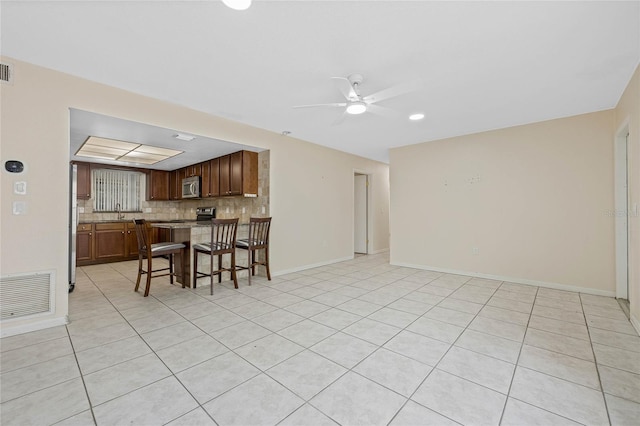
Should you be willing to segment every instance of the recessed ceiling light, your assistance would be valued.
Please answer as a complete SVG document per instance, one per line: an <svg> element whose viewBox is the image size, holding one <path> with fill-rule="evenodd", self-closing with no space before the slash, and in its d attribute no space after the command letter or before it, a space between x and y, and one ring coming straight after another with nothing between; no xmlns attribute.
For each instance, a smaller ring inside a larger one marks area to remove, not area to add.
<svg viewBox="0 0 640 426"><path fill-rule="evenodd" d="M364 102L358 101L350 103L347 107L345 111L349 114L356 115L364 113L367 109L367 105Z"/></svg>
<svg viewBox="0 0 640 426"><path fill-rule="evenodd" d="M180 140L187 141L191 141L195 139L195 136L185 134L181 134L179 133L173 136L173 137Z"/></svg>
<svg viewBox="0 0 640 426"><path fill-rule="evenodd" d="M235 10L245 10L249 8L251 6L252 0L222 0L223 3L228 7Z"/></svg>
<svg viewBox="0 0 640 426"><path fill-rule="evenodd" d="M410 120L415 121L421 120L426 116L422 113L413 113L415 114L411 114L409 117Z"/></svg>

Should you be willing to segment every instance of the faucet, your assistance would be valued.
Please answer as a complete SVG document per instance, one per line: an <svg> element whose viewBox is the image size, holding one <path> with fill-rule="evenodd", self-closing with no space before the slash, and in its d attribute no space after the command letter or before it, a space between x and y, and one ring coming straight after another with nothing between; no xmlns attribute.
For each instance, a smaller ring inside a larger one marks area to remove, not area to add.
<svg viewBox="0 0 640 426"><path fill-rule="evenodd" d="M120 220L120 219L124 219L124 214L121 213L121 205L120 203L116 203L115 210L116 208L117 215L117 219Z"/></svg>

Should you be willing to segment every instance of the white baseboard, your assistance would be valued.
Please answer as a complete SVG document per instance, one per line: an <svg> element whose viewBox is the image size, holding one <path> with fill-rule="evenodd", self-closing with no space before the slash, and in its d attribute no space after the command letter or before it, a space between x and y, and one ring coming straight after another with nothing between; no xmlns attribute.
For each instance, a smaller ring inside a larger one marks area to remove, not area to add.
<svg viewBox="0 0 640 426"><path fill-rule="evenodd" d="M7 328L6 324L2 324L2 329L0 332L0 336L2 338L11 336L30 332L62 325L65 325L69 323L67 315L66 317L61 317L39 321L22 325L15 326Z"/></svg>
<svg viewBox="0 0 640 426"><path fill-rule="evenodd" d="M407 267L425 270L447 273L495 280L535 286L582 293L601 296L612 297L616 296L615 291L609 291L576 286L550 282L539 281L513 277L509 277L496 275L465 271L455 270L443 268L421 265L417 265L401 262L391 262L392 265Z"/></svg>
<svg viewBox="0 0 640 426"><path fill-rule="evenodd" d="M321 262L313 264L305 265L297 267L279 271L274 272L272 275L275 276L279 276L297 272L305 270L328 265L336 263L350 260L354 259L354 256L347 256L349 257L340 258Z"/></svg>
<svg viewBox="0 0 640 426"><path fill-rule="evenodd" d="M387 252L391 249L388 248L382 248L384 249L375 250L367 254L378 254L382 253Z"/></svg>
<svg viewBox="0 0 640 426"><path fill-rule="evenodd" d="M638 334L639 336L640 334L640 321L632 314L634 313L630 313L630 321L632 325Z"/></svg>

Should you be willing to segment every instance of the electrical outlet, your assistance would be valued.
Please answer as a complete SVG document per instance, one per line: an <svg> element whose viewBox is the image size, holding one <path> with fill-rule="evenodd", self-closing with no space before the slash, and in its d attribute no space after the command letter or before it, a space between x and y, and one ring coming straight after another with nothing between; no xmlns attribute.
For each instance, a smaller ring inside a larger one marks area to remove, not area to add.
<svg viewBox="0 0 640 426"><path fill-rule="evenodd" d="M242 209L242 214L245 214L246 213L246 209L244 206Z"/></svg>
<svg viewBox="0 0 640 426"><path fill-rule="evenodd" d="M230 213L230 208L228 207L226 207L226 212L227 214Z"/></svg>
<svg viewBox="0 0 640 426"><path fill-rule="evenodd" d="M262 214L265 214L266 212L266 208L263 204L262 209Z"/></svg>
<svg viewBox="0 0 640 426"><path fill-rule="evenodd" d="M472 254L475 255L479 255L479 248L477 247L473 247L472 250Z"/></svg>

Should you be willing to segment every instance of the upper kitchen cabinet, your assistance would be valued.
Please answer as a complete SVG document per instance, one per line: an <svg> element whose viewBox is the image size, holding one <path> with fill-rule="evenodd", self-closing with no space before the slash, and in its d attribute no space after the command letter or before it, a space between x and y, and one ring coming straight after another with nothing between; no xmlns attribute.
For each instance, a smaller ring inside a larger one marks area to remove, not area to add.
<svg viewBox="0 0 640 426"><path fill-rule="evenodd" d="M200 164L196 164L188 166L183 169L184 171L184 177L187 177L202 176L202 163L198 163Z"/></svg>
<svg viewBox="0 0 640 426"><path fill-rule="evenodd" d="M91 195L91 169L89 163L75 163L77 167L77 199L90 199Z"/></svg>
<svg viewBox="0 0 640 426"><path fill-rule="evenodd" d="M158 170L150 170L147 175L146 196L147 201L164 201L170 199L170 172Z"/></svg>
<svg viewBox="0 0 640 426"><path fill-rule="evenodd" d="M181 169L175 170L170 172L169 179L169 186L170 184L169 193L169 200L180 200L182 197L182 182Z"/></svg>
<svg viewBox="0 0 640 426"><path fill-rule="evenodd" d="M219 158L201 163L202 176L201 183L201 194L202 198L209 197L216 197L220 195L219 176Z"/></svg>
<svg viewBox="0 0 640 426"><path fill-rule="evenodd" d="M258 153L247 151L240 151L235 153L225 156L219 158L219 187L221 196L241 195L250 196L257 196L258 188Z"/></svg>

